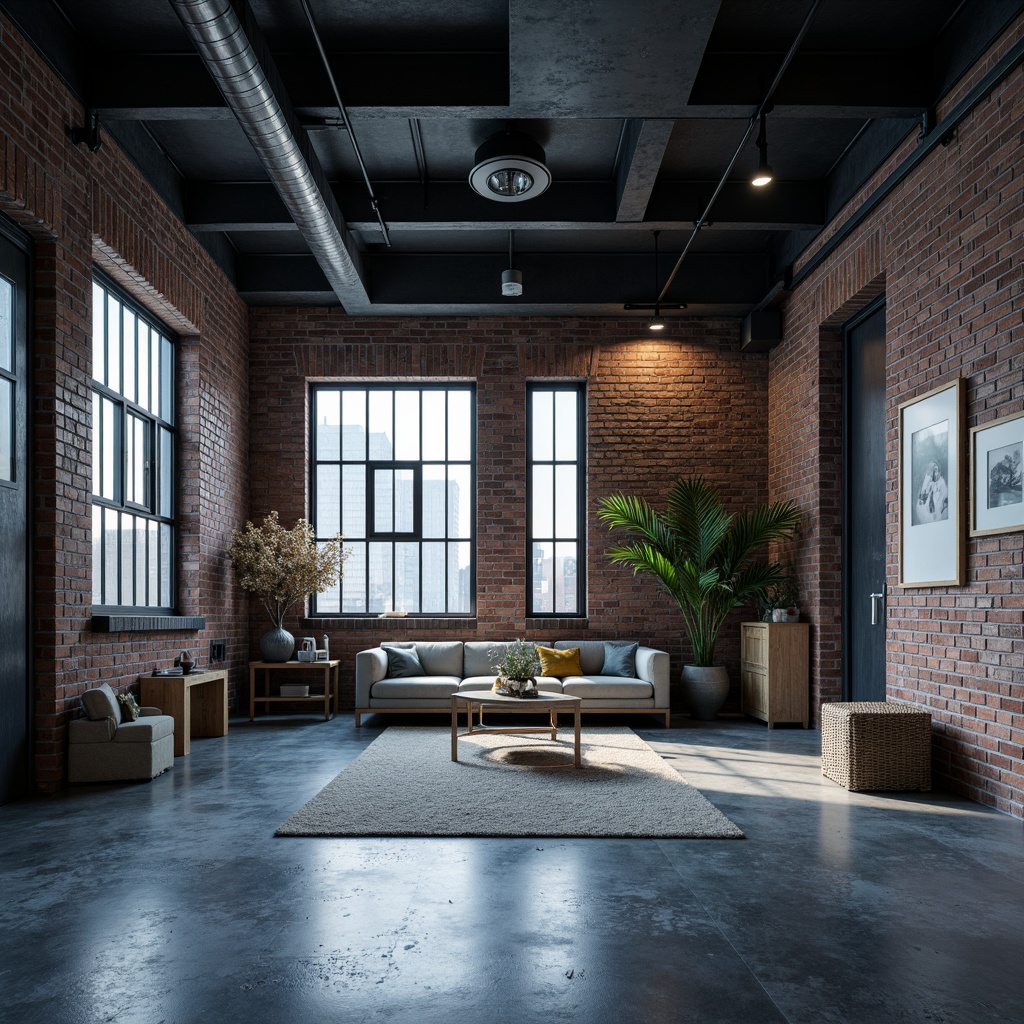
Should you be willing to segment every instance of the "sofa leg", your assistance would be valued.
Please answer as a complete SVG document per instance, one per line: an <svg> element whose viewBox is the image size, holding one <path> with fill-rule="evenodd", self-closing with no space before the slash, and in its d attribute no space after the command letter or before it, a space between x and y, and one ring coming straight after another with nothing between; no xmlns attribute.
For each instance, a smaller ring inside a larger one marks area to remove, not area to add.
<svg viewBox="0 0 1024 1024"><path fill-rule="evenodd" d="M664 727L669 729L670 725L670 713L667 709L665 713L665 718Z"/></svg>
<svg viewBox="0 0 1024 1024"><path fill-rule="evenodd" d="M355 727L358 728L361 726L361 715L359 710L355 710Z"/></svg>

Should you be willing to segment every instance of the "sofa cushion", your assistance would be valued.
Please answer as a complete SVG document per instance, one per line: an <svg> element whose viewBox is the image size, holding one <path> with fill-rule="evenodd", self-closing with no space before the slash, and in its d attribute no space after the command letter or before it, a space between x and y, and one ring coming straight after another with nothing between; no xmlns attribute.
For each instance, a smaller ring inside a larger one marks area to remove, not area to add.
<svg viewBox="0 0 1024 1024"><path fill-rule="evenodd" d="M496 665L502 660L507 649L513 641L469 641L464 644L464 664L463 677L480 676L497 673Z"/></svg>
<svg viewBox="0 0 1024 1024"><path fill-rule="evenodd" d="M384 648L414 649L423 667L422 675L433 676L463 676L463 643L459 641L418 642L389 642L380 644Z"/></svg>
<svg viewBox="0 0 1024 1024"><path fill-rule="evenodd" d="M388 660L388 674L390 678L423 677L426 673L416 651L411 648L399 648L390 646L386 648Z"/></svg>
<svg viewBox="0 0 1024 1024"><path fill-rule="evenodd" d="M413 701L421 699L446 698L458 690L461 678L453 676L422 676L396 679L388 678L376 681L371 688L371 698L407 699Z"/></svg>
<svg viewBox="0 0 1024 1024"><path fill-rule="evenodd" d="M542 675L551 678L561 678L569 676L582 674L579 657L579 648L570 648L566 650L560 650L538 646L537 651L540 659Z"/></svg>
<svg viewBox="0 0 1024 1024"><path fill-rule="evenodd" d="M102 683L98 688L87 690L82 696L82 700L86 713L90 720L97 721L110 717L114 720L115 724L121 724L122 717L116 696L110 686L106 683Z"/></svg>
<svg viewBox="0 0 1024 1024"><path fill-rule="evenodd" d="M493 673L489 675L470 676L464 679L459 686L459 692L486 690L493 689L496 677ZM557 693L562 691L561 679L547 679L538 677L536 681L538 689L545 692L553 692Z"/></svg>
<svg viewBox="0 0 1024 1024"><path fill-rule="evenodd" d="M609 700L633 698L653 699L654 693L652 684L646 680L607 676L594 675L569 677L562 680L562 693L583 698L597 698Z"/></svg>
<svg viewBox="0 0 1024 1024"><path fill-rule="evenodd" d="M173 736L174 718L168 715L157 715L124 722L119 726L113 738L114 743L131 743L135 742L152 743L169 736Z"/></svg>
<svg viewBox="0 0 1024 1024"><path fill-rule="evenodd" d="M604 641L604 663L601 671L601 675L631 678L636 677L635 664L635 655L639 645L637 642L621 641Z"/></svg>

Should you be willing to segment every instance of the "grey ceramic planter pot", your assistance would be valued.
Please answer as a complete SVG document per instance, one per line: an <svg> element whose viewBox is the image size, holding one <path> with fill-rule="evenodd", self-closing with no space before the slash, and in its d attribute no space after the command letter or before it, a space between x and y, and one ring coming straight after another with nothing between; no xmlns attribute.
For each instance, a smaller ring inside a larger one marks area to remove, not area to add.
<svg viewBox="0 0 1024 1024"><path fill-rule="evenodd" d="M259 646L262 658L265 662L274 663L281 663L286 662L290 659L295 647L295 640L293 635L281 627L273 627L260 637Z"/></svg>
<svg viewBox="0 0 1024 1024"><path fill-rule="evenodd" d="M729 693L730 683L727 669L723 666L706 666L684 665L682 672L682 690L684 702L693 717L702 721L710 721L716 719Z"/></svg>

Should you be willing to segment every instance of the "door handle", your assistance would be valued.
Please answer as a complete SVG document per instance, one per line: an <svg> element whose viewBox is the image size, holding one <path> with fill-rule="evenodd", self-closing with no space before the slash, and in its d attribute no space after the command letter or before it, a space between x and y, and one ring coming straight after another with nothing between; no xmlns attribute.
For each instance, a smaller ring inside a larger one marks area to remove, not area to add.
<svg viewBox="0 0 1024 1024"><path fill-rule="evenodd" d="M869 595L871 603L871 625L878 625L879 621L878 611L879 607L879 601L884 602L885 595L884 591L880 593L873 593Z"/></svg>

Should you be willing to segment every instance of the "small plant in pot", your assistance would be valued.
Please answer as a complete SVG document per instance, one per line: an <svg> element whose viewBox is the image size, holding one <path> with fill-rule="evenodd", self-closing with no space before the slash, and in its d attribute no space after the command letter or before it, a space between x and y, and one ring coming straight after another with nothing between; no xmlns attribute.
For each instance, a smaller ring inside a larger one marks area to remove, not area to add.
<svg viewBox="0 0 1024 1024"><path fill-rule="evenodd" d="M779 562L767 560L759 554L768 543L792 536L800 521L799 507L792 501L774 502L735 512L728 511L716 487L701 476L677 479L668 493L666 511L655 511L644 498L615 494L600 500L597 515L612 529L623 530L628 540L611 548L606 555L613 563L627 565L636 572L654 576L680 607L693 655L693 664L683 667L683 695L692 714L700 720L714 720L729 693L729 677L724 666L715 665L716 644L723 624L734 609L762 597L768 589L784 580L786 569Z"/></svg>
<svg viewBox="0 0 1024 1024"><path fill-rule="evenodd" d="M785 569L786 577L776 584L767 587L764 594L758 599L762 614L762 621L785 622L794 622L799 621L799 590L795 577L790 569Z"/></svg>
<svg viewBox="0 0 1024 1024"><path fill-rule="evenodd" d="M492 666L498 674L494 687L494 692L505 695L520 697L537 697L537 689L535 677L540 673L541 667L535 643L517 639L505 647L504 652Z"/></svg>

